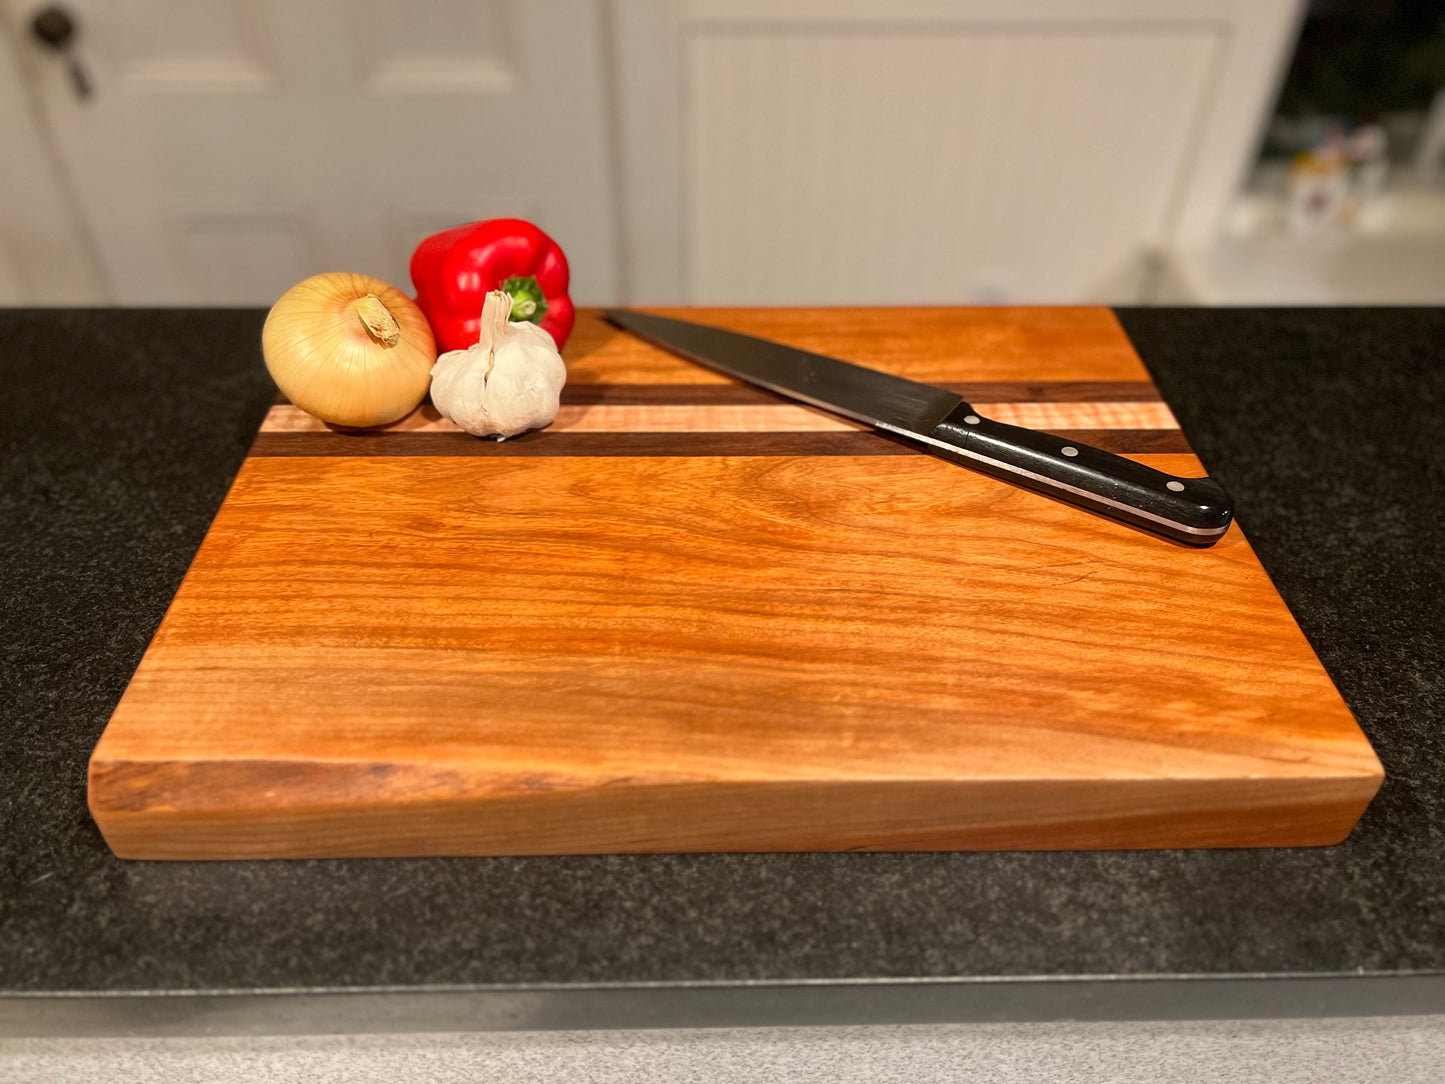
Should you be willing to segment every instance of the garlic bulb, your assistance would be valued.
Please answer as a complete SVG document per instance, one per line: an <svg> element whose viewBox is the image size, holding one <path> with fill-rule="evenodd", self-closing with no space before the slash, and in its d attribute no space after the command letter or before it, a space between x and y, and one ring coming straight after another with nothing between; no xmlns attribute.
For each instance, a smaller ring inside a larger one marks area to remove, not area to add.
<svg viewBox="0 0 1445 1084"><path fill-rule="evenodd" d="M379 280L354 273L328 273L309 278L291 288L274 304L263 328L262 342L266 365L279 388L295 405L327 422L346 427L372 427L396 421L414 409L426 395L436 350L431 328L421 310L399 290Z"/></svg>
<svg viewBox="0 0 1445 1084"><path fill-rule="evenodd" d="M431 396L436 409L460 427L475 436L495 435L503 438L547 425L557 416L560 393L566 379L566 367L549 333L531 322L509 322L514 298L500 290L487 293L481 315L480 342L468 348L441 354L432 370Z"/></svg>

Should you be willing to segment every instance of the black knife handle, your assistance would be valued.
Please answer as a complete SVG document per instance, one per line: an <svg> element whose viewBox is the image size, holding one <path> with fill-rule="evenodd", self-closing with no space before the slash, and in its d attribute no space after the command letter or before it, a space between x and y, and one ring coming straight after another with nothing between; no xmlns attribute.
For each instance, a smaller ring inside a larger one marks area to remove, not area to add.
<svg viewBox="0 0 1445 1084"><path fill-rule="evenodd" d="M935 454L1192 546L1210 546L1227 532L1233 516L1229 495L1210 478L1179 478L1091 446L1042 432L998 422L978 415L968 403L960 404L924 438Z"/></svg>

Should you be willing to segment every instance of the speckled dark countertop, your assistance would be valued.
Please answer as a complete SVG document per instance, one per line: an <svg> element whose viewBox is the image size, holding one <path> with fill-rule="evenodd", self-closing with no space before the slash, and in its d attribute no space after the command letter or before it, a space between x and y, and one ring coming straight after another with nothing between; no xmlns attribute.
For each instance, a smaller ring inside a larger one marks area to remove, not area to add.
<svg viewBox="0 0 1445 1084"><path fill-rule="evenodd" d="M1195 446L1236 500L1241 525L1386 766L1386 784L1349 840L1331 849L1093 853L717 855L187 863L121 862L110 855L86 810L85 762L210 522L274 392L257 355L262 311L0 311L0 362L6 394L0 433L0 581L4 659L0 677L0 993L160 991L773 980L1006 976L1307 974L1445 972L1445 310L1133 310L1119 314Z"/></svg>

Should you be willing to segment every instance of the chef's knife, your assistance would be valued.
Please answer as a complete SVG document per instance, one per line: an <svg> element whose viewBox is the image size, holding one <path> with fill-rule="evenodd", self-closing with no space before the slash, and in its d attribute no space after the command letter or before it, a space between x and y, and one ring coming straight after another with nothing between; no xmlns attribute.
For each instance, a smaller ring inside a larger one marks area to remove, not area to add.
<svg viewBox="0 0 1445 1084"><path fill-rule="evenodd" d="M862 422L917 443L931 453L1189 545L1210 546L1225 534L1233 517L1230 499L1211 478L1178 478L1086 444L984 418L958 395L944 389L740 333L628 310L607 310L605 315L613 324L697 363L780 394Z"/></svg>

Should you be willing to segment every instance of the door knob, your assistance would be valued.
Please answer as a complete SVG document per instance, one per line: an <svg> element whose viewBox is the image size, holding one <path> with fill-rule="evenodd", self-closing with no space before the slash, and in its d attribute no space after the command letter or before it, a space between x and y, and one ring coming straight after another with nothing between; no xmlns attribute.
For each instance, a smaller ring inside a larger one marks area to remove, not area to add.
<svg viewBox="0 0 1445 1084"><path fill-rule="evenodd" d="M63 59L66 65L72 86L79 98L87 99L92 91L90 81L74 52L74 46L77 36L77 25L73 16L61 6L50 6L35 14L31 24L32 35L40 42Z"/></svg>

